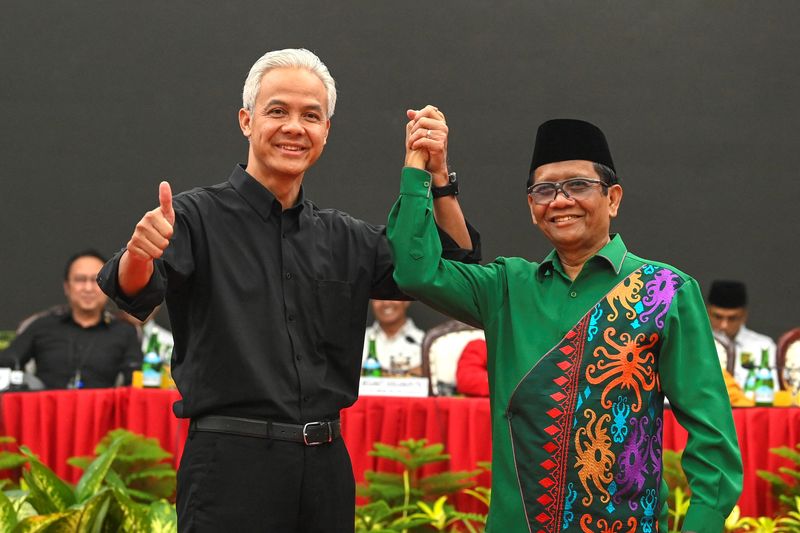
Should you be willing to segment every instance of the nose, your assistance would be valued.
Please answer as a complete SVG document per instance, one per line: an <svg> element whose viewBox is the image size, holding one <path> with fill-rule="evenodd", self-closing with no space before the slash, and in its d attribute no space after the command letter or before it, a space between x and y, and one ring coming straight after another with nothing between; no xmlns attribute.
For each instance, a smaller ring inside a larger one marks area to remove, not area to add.
<svg viewBox="0 0 800 533"><path fill-rule="evenodd" d="M290 115L283 124L281 128L284 133L291 134L298 134L303 132L303 128L301 122L300 117L296 115Z"/></svg>
<svg viewBox="0 0 800 533"><path fill-rule="evenodd" d="M566 192L561 189L556 190L555 198L549 203L557 207L563 205L568 205L574 203L574 199L568 196Z"/></svg>

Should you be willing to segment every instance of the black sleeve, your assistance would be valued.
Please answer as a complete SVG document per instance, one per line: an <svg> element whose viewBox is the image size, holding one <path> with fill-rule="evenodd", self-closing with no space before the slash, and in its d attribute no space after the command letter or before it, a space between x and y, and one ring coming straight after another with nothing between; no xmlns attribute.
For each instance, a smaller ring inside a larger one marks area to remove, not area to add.
<svg viewBox="0 0 800 533"><path fill-rule="evenodd" d="M36 322L34 322L12 341L8 348L0 352L0 367L6 367L23 370L28 361L33 357L34 351L33 349L37 328Z"/></svg>

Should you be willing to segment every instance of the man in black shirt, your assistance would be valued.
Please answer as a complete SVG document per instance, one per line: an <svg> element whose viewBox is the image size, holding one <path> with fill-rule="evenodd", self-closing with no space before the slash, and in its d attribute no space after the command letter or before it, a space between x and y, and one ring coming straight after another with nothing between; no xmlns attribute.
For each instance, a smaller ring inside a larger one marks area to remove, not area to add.
<svg viewBox="0 0 800 533"><path fill-rule="evenodd" d="M383 226L373 226L334 209L321 209L305 197L302 184L306 170L316 162L325 145L336 100L335 84L324 64L308 50L284 50L267 53L254 64L245 83L238 122L249 143L247 166L237 165L226 182L174 196L167 182L160 183L159 207L147 213L137 225L127 247L105 266L99 277L101 286L123 309L142 319L165 297L175 340L171 369L183 399L173 407L177 415L193 420L178 475L178 524L181 531L222 531L235 524L245 531L349 531L354 527L354 482L350 460L340 436L339 411L356 401L368 299L402 299L392 277L392 261ZM477 235L467 228L445 166L447 131L441 112L430 106L408 114L413 124L427 129L425 138L417 142L431 154L432 194L438 196L434 207L444 247L451 259L477 260Z"/></svg>
<svg viewBox="0 0 800 533"><path fill-rule="evenodd" d="M22 369L31 358L36 362L36 375L47 388L93 388L114 386L120 374L124 383L129 385L133 369L141 367L142 357L135 328L123 321L113 318L105 309L107 298L97 285L96 277L105 260L97 251L88 250L77 253L68 260L65 269L63 289L69 305L47 310L21 326L19 333L7 350L0 352L0 366Z"/></svg>

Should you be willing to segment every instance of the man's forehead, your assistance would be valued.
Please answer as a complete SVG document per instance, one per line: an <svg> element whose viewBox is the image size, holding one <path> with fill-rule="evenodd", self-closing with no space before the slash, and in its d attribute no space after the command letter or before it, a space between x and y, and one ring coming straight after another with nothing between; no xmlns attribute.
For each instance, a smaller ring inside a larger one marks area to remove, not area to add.
<svg viewBox="0 0 800 533"><path fill-rule="evenodd" d="M726 308L710 305L708 307L711 313L718 316L723 317L736 317L744 314L747 310L743 307L733 308Z"/></svg>
<svg viewBox="0 0 800 533"><path fill-rule="evenodd" d="M581 176L593 178L600 178L595 170L593 161L584 160L570 160L568 161L562 161L544 164L536 168L534 172L534 181L551 181L569 178L570 177Z"/></svg>
<svg viewBox="0 0 800 533"><path fill-rule="evenodd" d="M265 72L261 79L257 100L263 101L277 99L285 100L291 97L300 97L316 101L323 107L327 101L327 90L321 79L311 71L303 68L276 68Z"/></svg>

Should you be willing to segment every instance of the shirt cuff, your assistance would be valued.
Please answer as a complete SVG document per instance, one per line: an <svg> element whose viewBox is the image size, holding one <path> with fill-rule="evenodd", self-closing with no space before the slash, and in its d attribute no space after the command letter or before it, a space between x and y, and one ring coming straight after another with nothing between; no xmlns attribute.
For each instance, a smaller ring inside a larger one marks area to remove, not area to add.
<svg viewBox="0 0 800 533"><path fill-rule="evenodd" d="M709 533L716 533L723 530L726 517L721 515L717 509L698 503L697 504L691 503L687 515L682 526L682 532Z"/></svg>
<svg viewBox="0 0 800 533"><path fill-rule="evenodd" d="M401 174L401 179L400 194L421 197L430 197L430 191L432 180L431 174L429 172L411 167L404 167Z"/></svg>

